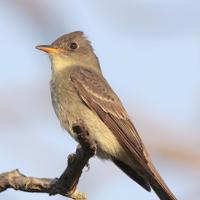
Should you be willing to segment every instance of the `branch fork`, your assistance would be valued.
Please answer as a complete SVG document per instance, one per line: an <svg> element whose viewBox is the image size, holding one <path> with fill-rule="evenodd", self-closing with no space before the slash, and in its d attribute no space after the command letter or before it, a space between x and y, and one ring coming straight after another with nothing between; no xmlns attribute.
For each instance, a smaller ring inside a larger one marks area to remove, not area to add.
<svg viewBox="0 0 200 200"><path fill-rule="evenodd" d="M55 195L59 194L63 196L77 200L85 200L87 199L85 194L77 191L76 188L83 169L86 166L88 166L89 159L95 155L97 148L95 141L92 140L86 127L85 127L82 122L73 126L73 130L77 135L78 140L80 144L77 148L76 153L68 155L68 163L67 167L64 171L59 178L53 178L55 179L47 178L42 178L28 177L22 174L18 169L0 174L0 193L10 188L26 192L30 192L47 193L50 195Z"/></svg>

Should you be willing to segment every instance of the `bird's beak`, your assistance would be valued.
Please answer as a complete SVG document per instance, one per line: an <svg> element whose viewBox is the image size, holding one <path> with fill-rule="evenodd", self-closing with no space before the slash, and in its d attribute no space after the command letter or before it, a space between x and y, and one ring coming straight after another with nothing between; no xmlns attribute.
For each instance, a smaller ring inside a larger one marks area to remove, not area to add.
<svg viewBox="0 0 200 200"><path fill-rule="evenodd" d="M59 49L56 48L51 46L52 45L40 45L35 47L37 48L35 49L38 49L45 52L50 53L58 53Z"/></svg>

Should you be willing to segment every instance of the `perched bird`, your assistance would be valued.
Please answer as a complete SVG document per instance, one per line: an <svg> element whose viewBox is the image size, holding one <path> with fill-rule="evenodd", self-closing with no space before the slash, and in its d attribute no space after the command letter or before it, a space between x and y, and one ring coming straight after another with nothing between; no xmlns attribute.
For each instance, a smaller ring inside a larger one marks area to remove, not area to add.
<svg viewBox="0 0 200 200"><path fill-rule="evenodd" d="M62 127L70 133L73 138L77 139L76 134L73 130L73 125L82 120L89 132L90 137L96 141L97 145L97 150L96 155L102 159L108 159L112 161L133 180L149 192L152 188L161 200L176 200L176 198L169 189L155 168L139 135L121 102L104 77L102 73L98 59L90 43L81 31L77 31L62 36L57 39L50 45L42 45L35 47L48 53L52 64L52 79L50 83L52 102L57 116L60 121Z"/></svg>

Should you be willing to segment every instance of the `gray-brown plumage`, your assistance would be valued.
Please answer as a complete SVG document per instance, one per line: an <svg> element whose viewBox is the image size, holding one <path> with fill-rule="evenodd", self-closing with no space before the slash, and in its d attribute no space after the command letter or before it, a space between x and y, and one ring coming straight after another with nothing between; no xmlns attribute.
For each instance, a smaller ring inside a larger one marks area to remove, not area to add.
<svg viewBox="0 0 200 200"><path fill-rule="evenodd" d="M72 126L81 120L85 123L91 136L97 142L97 156L103 159L110 159L123 171L131 178L148 191L152 188L154 190L161 200L175 200L175 197L166 185L158 173L153 165L141 139L138 133L119 99L105 79L101 71L98 59L94 53L93 49L90 43L85 37L82 32L74 32L61 37L48 46L37 46L38 49L48 52L52 63L52 70L51 91L53 106L63 128L66 129L76 140L76 135L73 131Z"/></svg>

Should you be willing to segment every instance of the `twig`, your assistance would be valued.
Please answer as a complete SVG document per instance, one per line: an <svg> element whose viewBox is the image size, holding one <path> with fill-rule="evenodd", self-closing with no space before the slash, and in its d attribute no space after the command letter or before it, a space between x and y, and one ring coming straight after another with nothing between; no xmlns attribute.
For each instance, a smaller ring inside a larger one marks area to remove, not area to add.
<svg viewBox="0 0 200 200"><path fill-rule="evenodd" d="M95 154L96 150L96 143L89 137L89 133L83 125L79 123L79 125L74 125L73 130L77 133L77 137L81 145L77 149L75 154L70 154L68 157L68 165L67 167L59 178L49 179L51 178L40 178L28 177L24 175L17 169L12 171L0 174L0 192L2 192L9 188L26 192L30 192L47 193L50 195L54 195L59 194L73 199L80 200L85 200L87 199L85 194L79 192L75 190L77 185L83 169L88 163L89 159Z"/></svg>

